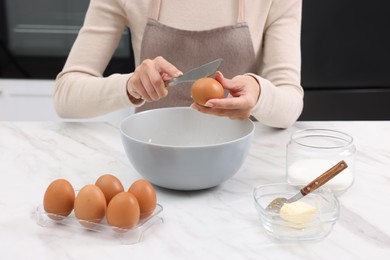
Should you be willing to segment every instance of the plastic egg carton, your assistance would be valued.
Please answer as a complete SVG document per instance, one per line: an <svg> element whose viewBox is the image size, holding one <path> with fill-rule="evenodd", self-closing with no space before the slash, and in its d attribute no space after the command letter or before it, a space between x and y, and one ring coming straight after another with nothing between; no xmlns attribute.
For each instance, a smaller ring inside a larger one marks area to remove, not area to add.
<svg viewBox="0 0 390 260"><path fill-rule="evenodd" d="M45 212L42 204L36 208L36 221L39 226L52 228L54 229L60 225L64 225L71 228L75 228L81 230L86 230L95 231L92 233L88 233L93 235L96 234L104 236L110 238L115 238L119 240L122 244L134 244L139 243L142 239L143 233L151 227L155 225L163 223L163 219L160 215L164 208L158 203L155 210L152 215L145 219L141 219L135 226L130 229L122 228L115 227L107 224L105 218L103 219L101 223L96 223L84 220L80 220L75 217L73 212L67 217Z"/></svg>

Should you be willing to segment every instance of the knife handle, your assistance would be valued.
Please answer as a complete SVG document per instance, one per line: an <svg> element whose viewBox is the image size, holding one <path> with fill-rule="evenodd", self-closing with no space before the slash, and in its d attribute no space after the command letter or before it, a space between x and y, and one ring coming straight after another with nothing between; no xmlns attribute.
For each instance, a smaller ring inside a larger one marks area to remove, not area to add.
<svg viewBox="0 0 390 260"><path fill-rule="evenodd" d="M312 192L326 183L338 174L348 167L348 166L344 160L341 160L341 161L331 168L319 176L307 185L300 190L301 194L304 196Z"/></svg>

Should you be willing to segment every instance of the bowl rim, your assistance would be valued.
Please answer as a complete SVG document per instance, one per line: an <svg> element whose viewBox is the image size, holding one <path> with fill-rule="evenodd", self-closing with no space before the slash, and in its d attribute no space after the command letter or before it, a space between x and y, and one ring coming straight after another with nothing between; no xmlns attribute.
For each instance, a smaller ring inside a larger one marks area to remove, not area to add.
<svg viewBox="0 0 390 260"><path fill-rule="evenodd" d="M132 140L137 143L144 144L151 146L163 148L171 148L190 149L199 148L216 147L225 145L238 142L249 137L253 136L256 127L254 122L248 118L241 120L247 122L251 125L251 130L246 134L240 137L233 140L212 144L196 145L188 145L184 146L178 145L174 145L154 143L139 140L130 136L123 131L123 126L130 118L142 115L143 114L150 113L163 110L180 110L191 111L195 109L188 107L169 107L165 108L160 108L152 109L132 114L126 117L120 122L119 127L120 132L122 136ZM205 114L205 115L214 116L214 115ZM196 111L200 114L202 112ZM229 119L232 120L234 119Z"/></svg>

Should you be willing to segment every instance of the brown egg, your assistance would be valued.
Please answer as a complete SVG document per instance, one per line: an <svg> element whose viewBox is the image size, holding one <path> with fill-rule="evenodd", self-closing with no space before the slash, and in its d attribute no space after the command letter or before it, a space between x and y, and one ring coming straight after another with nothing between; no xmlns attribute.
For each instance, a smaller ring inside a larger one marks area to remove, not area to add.
<svg viewBox="0 0 390 260"><path fill-rule="evenodd" d="M104 218L106 209L106 202L104 194L100 189L100 188L95 185L90 184L84 186L78 193L75 200L74 207L74 212L76 217L81 220L85 220L91 222L99 223ZM80 223L86 227L90 228L94 226L89 223L81 221Z"/></svg>
<svg viewBox="0 0 390 260"><path fill-rule="evenodd" d="M136 198L134 195L128 192L121 192L113 197L109 204L107 208L106 218L108 224L117 227L124 229L114 229L115 231L120 232L125 232L125 229L129 229L133 227L138 223L140 216L140 208Z"/></svg>
<svg viewBox="0 0 390 260"><path fill-rule="evenodd" d="M117 194L124 191L124 188L120 180L116 177L110 174L107 174L100 176L95 183L95 185L99 187L103 192L104 193L107 205L108 205L111 199Z"/></svg>
<svg viewBox="0 0 390 260"><path fill-rule="evenodd" d="M146 180L142 179L141 179L134 182L129 189L128 192L132 193L137 199L140 209L140 218L142 219L147 217L151 215L155 209L156 207L157 199L155 190L151 183Z"/></svg>
<svg viewBox="0 0 390 260"><path fill-rule="evenodd" d="M216 80L212 78L201 78L194 82L191 89L191 95L195 102L200 105L204 106L206 102L210 99L217 98L224 98L224 89L220 83Z"/></svg>
<svg viewBox="0 0 390 260"><path fill-rule="evenodd" d="M52 213L58 215L64 216L68 216L72 212L75 199L75 192L73 187L67 180L63 179L56 179L49 185L45 192L44 197L44 203L43 201L44 210L48 213ZM54 216L56 215L47 215L54 220L59 220L63 217Z"/></svg>

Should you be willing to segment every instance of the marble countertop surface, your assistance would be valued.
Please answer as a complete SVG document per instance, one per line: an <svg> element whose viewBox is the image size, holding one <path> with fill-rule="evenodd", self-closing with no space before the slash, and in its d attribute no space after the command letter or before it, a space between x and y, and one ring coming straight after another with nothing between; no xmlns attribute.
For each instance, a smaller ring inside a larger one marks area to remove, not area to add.
<svg viewBox="0 0 390 260"><path fill-rule="evenodd" d="M192 192L172 191L156 187L158 202L165 208L161 214L164 223L152 226L144 232L140 242L128 245L113 237L100 236L99 233L61 225L42 227L36 222L36 207L42 204L44 191L50 182L57 178L67 178L76 188L93 182L102 174L111 173L118 177L126 187L141 177L128 161L121 142L117 123L81 122L4 122L0 123L0 259L192 259L386 259L390 259L390 121L346 122L298 122L287 130L272 129L256 123L255 137L249 154L243 166L235 176L219 186L208 190ZM265 183L285 182L285 160L286 146L293 131L306 128L325 128L343 131L353 136L357 150L356 159L356 178L352 187L339 197L341 208L340 217L329 236L319 242L283 242L274 240L265 233L254 207L252 195L254 187Z"/></svg>

